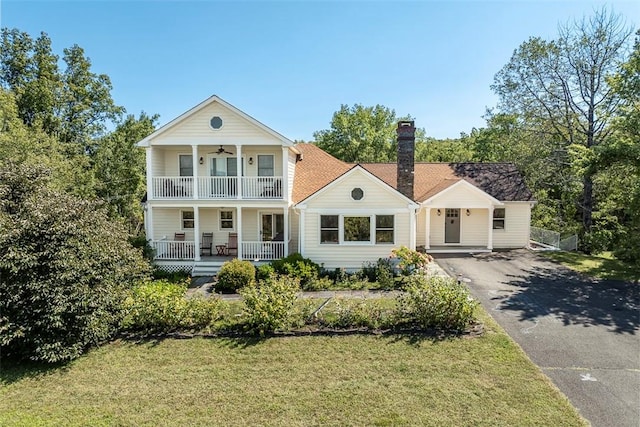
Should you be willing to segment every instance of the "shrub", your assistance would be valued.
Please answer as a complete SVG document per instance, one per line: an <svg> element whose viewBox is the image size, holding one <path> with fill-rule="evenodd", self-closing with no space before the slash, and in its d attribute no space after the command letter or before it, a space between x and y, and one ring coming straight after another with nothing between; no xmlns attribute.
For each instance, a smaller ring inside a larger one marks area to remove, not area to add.
<svg viewBox="0 0 640 427"><path fill-rule="evenodd" d="M300 287L298 279L285 276L279 276L260 282L256 285L248 285L240 290L245 306L244 312L247 317L246 324L248 330L263 336L267 333L287 328L297 321L294 317L294 307Z"/></svg>
<svg viewBox="0 0 640 427"><path fill-rule="evenodd" d="M424 328L430 327L444 329L463 330L472 322L475 308L477 304L470 296L466 287L458 283L452 278L433 277L428 279L421 275L414 275L409 278L403 294L398 297L398 320L403 323Z"/></svg>
<svg viewBox="0 0 640 427"><path fill-rule="evenodd" d="M336 306L335 317L327 321L327 326L338 328L363 328L377 329L384 323L383 318L383 312L379 306L373 300L357 299L335 299Z"/></svg>
<svg viewBox="0 0 640 427"><path fill-rule="evenodd" d="M213 298L206 299L202 297L185 298L188 283L187 279L177 284L162 280L149 282L141 283L131 290L124 303L125 315L121 326L126 330L150 332L167 332L175 330L201 329L209 325L220 317L220 300Z"/></svg>
<svg viewBox="0 0 640 427"><path fill-rule="evenodd" d="M282 275L287 275L299 279L302 288L306 290L308 282L309 283L318 277L320 270L320 266L309 259L304 257L298 253L293 253L282 259L272 261L271 265L276 273Z"/></svg>
<svg viewBox="0 0 640 427"><path fill-rule="evenodd" d="M396 283L394 279L394 268L392 262L389 258L379 258L376 263L369 262L364 264L362 271L370 282L377 282L380 289L392 289L395 287Z"/></svg>
<svg viewBox="0 0 640 427"><path fill-rule="evenodd" d="M52 363L68 361L78 357L90 346L107 340L117 333L122 314L122 304L128 288L148 274L149 266L140 253L129 244L127 233L122 224L109 218L105 210L95 203L52 190L48 187L47 171L37 167L22 165L0 165L0 351L3 357Z"/></svg>
<svg viewBox="0 0 640 427"><path fill-rule="evenodd" d="M270 278L276 274L274 267L270 264L261 264L256 270L256 276L257 280L266 280Z"/></svg>
<svg viewBox="0 0 640 427"><path fill-rule="evenodd" d="M430 255L421 253L414 250L412 250L402 245L399 249L392 249L392 258L398 259L398 265L401 270L402 274L407 275L411 274L413 271L425 268L433 259Z"/></svg>
<svg viewBox="0 0 640 427"><path fill-rule="evenodd" d="M251 262L244 260L234 259L223 264L217 277L217 282L214 289L219 292L228 293L236 292L240 289L254 282L255 280L256 271Z"/></svg>

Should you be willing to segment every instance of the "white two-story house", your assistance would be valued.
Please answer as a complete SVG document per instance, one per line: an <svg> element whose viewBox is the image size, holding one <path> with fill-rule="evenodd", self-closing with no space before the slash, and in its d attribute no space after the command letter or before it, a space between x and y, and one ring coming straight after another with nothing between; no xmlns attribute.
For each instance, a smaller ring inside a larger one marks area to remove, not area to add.
<svg viewBox="0 0 640 427"><path fill-rule="evenodd" d="M145 205L145 224L147 237L155 250L156 264L168 270L187 270L197 274L208 274L216 271L223 262L233 257L261 262L277 259L296 251L327 268L359 268L365 262L388 256L393 248L404 246L436 252L490 251L494 248L524 247L528 245L530 212L534 201L521 176L511 164L451 163L414 163L413 155L415 139L413 122L400 122L398 129L398 163L376 164L347 164L311 144L296 144L215 95L161 127L137 144L146 150L147 194Z"/></svg>

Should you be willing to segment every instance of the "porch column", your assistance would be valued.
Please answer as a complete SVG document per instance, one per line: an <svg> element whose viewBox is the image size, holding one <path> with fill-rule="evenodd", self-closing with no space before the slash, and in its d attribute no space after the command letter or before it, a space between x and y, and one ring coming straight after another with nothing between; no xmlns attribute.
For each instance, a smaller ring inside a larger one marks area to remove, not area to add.
<svg viewBox="0 0 640 427"><path fill-rule="evenodd" d="M288 256L288 252L289 230L289 218L288 207L284 207L283 210L284 233L283 241L284 247L283 251L284 249L283 255L284 257Z"/></svg>
<svg viewBox="0 0 640 427"><path fill-rule="evenodd" d="M426 250L430 249L430 207L426 207L425 231L425 248Z"/></svg>
<svg viewBox="0 0 640 427"><path fill-rule="evenodd" d="M492 250L493 248L493 219L494 207L492 204L488 209L488 240L487 249Z"/></svg>
<svg viewBox="0 0 640 427"><path fill-rule="evenodd" d="M193 193L193 199L199 199L198 180L198 167L199 163L198 150L198 145L192 145L192 150L193 178L192 176L193 182L193 187L192 185Z"/></svg>
<svg viewBox="0 0 640 427"><path fill-rule="evenodd" d="M199 207L195 205L194 210L194 247L195 245L194 252L195 250L194 257L194 261L200 261L200 231L199 222L200 224L199 215Z"/></svg>
<svg viewBox="0 0 640 427"><path fill-rule="evenodd" d="M153 166L152 168L153 162L153 148L154 147L150 146L146 148L146 172L147 194L147 200L151 200L154 198L153 189Z"/></svg>
<svg viewBox="0 0 640 427"><path fill-rule="evenodd" d="M288 147L282 147L282 178L281 189L282 193L281 195L284 200L289 200L288 193L288 161L289 151Z"/></svg>
<svg viewBox="0 0 640 427"><path fill-rule="evenodd" d="M237 220L237 233L238 243L237 258L242 260L243 258L243 242L242 219L242 210L241 206L236 208Z"/></svg>
<svg viewBox="0 0 640 427"><path fill-rule="evenodd" d="M305 250L304 252L305 244L305 235L304 231L305 225L305 217L306 207L300 207L299 229L298 234L298 239L299 243L298 252L302 255L304 256Z"/></svg>
<svg viewBox="0 0 640 427"><path fill-rule="evenodd" d="M145 212L146 238L147 241L152 240L154 240L153 229L153 212L151 204L150 205L147 201Z"/></svg>
<svg viewBox="0 0 640 427"><path fill-rule="evenodd" d="M409 225L410 229L409 238L409 249L414 250L416 249L416 209L410 205L408 209L409 211L409 220L410 224Z"/></svg>
<svg viewBox="0 0 640 427"><path fill-rule="evenodd" d="M236 159L237 163L236 167L237 171L237 178L236 176L237 182L236 186L237 188L237 198L242 200L243 196L243 182L242 159L242 154L241 150L242 146L238 144L235 145L236 149L237 155ZM240 257L240 251L239 253L239 259ZM240 233L238 236L240 237Z"/></svg>

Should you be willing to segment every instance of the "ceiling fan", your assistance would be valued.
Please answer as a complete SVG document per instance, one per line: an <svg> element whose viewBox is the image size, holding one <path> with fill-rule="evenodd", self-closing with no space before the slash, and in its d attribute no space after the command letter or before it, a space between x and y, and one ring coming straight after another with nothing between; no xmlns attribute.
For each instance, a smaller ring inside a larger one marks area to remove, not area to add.
<svg viewBox="0 0 640 427"><path fill-rule="evenodd" d="M224 153L225 154L233 155L233 153L225 150L223 147L223 145L220 145L220 147L215 153L219 155Z"/></svg>

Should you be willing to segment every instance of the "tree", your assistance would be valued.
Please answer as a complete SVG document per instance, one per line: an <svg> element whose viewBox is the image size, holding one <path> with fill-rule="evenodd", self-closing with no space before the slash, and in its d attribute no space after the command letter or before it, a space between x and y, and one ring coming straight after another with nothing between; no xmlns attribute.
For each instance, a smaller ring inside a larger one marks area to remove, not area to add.
<svg viewBox="0 0 640 427"><path fill-rule="evenodd" d="M384 162L395 161L397 156L396 147L396 131L398 119L394 110L378 105L371 107L366 107L360 104L355 104L351 107L343 104L339 111L335 112L331 121L331 128L327 130L322 130L314 133L315 144L335 157L347 162Z"/></svg>
<svg viewBox="0 0 640 427"><path fill-rule="evenodd" d="M136 142L151 134L154 130L158 115L150 116L142 112L137 120L133 115L128 115L123 122L119 123L115 130L100 140L95 156L96 195L106 202L112 217L120 217L126 219L133 234L137 234L142 224L142 215L140 201L146 189L145 173L145 152L136 146Z"/></svg>
<svg viewBox="0 0 640 427"><path fill-rule="evenodd" d="M593 178L596 172L595 146L607 143L612 131L611 127L612 119L620 102L620 96L608 85L607 78L616 72L619 64L625 60L626 46L631 31L623 25L621 17L603 9L592 17L560 27L559 38L548 42L540 38L531 38L515 51L510 61L495 77L493 89L500 96L500 112L516 115L527 127L544 131L555 145L550 154L562 168L572 168L580 180L581 194L578 204L583 231L588 234L592 229L594 205L593 194Z"/></svg>
<svg viewBox="0 0 640 427"><path fill-rule="evenodd" d="M132 248L122 225L108 218L104 210L98 204L49 189L48 172L41 167L6 163L0 166L0 351L3 357L53 363L71 360L83 353L86 348L109 339L117 330L122 315L121 308L126 289L147 275L148 267L139 251Z"/></svg>

